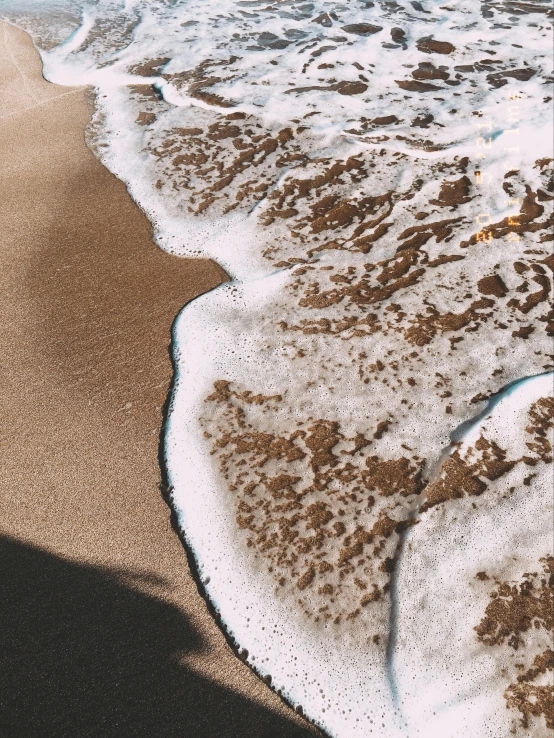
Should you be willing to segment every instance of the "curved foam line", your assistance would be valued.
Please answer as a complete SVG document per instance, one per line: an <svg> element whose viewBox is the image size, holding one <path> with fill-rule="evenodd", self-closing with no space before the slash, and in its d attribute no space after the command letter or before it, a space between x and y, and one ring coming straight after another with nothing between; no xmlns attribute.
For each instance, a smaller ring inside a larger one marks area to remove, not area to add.
<svg viewBox="0 0 554 738"><path fill-rule="evenodd" d="M66 56L75 51L84 43L93 27L96 20L95 16L91 13L83 12L81 25L76 29L61 43L56 47L56 51L59 50L64 51Z"/></svg>
<svg viewBox="0 0 554 738"><path fill-rule="evenodd" d="M497 408L503 403L512 398L519 400L521 391L525 389L526 385L533 384L538 397L552 392L554 387L554 372L550 371L541 374L520 378L511 382L488 399L486 407L476 415L460 424L452 431L451 436L453 443L444 449L432 473L430 482L437 478L444 463L459 443L469 439L483 424L486 419L491 417ZM389 638L387 646L387 671L390 681L391 695L395 707L401 712L395 665L398 628L398 567L394 567L391 577L391 604ZM397 562L400 558L412 530L409 526L400 535L399 545L397 551ZM416 520L419 515L419 511L426 498L424 489L421 494L421 500L417 510L411 515L411 520Z"/></svg>

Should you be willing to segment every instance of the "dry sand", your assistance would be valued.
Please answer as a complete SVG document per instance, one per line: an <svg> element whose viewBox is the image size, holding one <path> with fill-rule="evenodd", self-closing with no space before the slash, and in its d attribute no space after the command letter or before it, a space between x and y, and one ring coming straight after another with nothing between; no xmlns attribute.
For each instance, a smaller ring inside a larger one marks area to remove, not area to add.
<svg viewBox="0 0 554 738"><path fill-rule="evenodd" d="M253 738L315 734L233 654L199 594L160 492L158 449L163 407L171 375L168 347L172 320L183 304L226 278L213 262L169 257L154 246L148 221L131 200L123 184L102 167L85 145L83 131L91 113L87 90L55 86L42 80L40 59L27 34L0 23L0 216L2 315L0 330L2 438L0 572L3 590L0 618L0 734L11 737L103 736L247 736Z"/></svg>

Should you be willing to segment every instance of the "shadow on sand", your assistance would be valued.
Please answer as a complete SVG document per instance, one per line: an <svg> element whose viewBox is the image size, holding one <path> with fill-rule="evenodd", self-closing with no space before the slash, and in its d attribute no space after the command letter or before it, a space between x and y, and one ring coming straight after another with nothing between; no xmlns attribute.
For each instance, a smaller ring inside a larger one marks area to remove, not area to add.
<svg viewBox="0 0 554 738"><path fill-rule="evenodd" d="M174 736L190 738L307 738L315 732L303 730L258 705L190 671L178 657L200 650L203 642L180 610L140 590L140 576L133 582L118 572L73 563L9 538L0 538L0 734L8 738L99 737L103 738L136 736L142 738Z"/></svg>

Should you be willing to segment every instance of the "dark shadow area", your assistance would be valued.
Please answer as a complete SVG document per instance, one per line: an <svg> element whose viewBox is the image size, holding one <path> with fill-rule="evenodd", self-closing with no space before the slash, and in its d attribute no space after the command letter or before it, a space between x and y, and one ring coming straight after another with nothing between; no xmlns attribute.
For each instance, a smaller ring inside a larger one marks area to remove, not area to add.
<svg viewBox="0 0 554 738"><path fill-rule="evenodd" d="M202 649L202 642L180 610L138 590L139 576L134 584L117 572L79 565L8 538L0 538L0 734L8 738L111 736L216 738L220 736L258 738L306 738L314 732L299 728L254 703L195 674L179 663L179 656Z"/></svg>

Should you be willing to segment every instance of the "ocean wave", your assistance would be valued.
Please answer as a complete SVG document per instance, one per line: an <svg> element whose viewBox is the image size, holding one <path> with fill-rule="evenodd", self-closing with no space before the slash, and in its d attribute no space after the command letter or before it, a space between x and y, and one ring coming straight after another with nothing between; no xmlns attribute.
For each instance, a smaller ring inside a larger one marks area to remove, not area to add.
<svg viewBox="0 0 554 738"><path fill-rule="evenodd" d="M430 736L547 735L550 723L542 666L549 620L542 618L541 571L551 566L550 523L533 524L547 503L552 363L550 292L552 207L551 12L543 2L476 3L467 7L414 2L230 1L39 3L0 5L2 15L30 30L43 45L44 74L55 83L93 85L96 95L88 143L151 218L158 244L171 253L214 257L234 279L183 308L174 328L176 379L166 431L166 458L174 507L206 588L225 626L251 667L332 736ZM502 639L493 627L493 586L538 602L536 635L522 625ZM487 400L524 376L536 378L512 391L492 408ZM464 423L475 414L486 420L469 428Z"/></svg>

